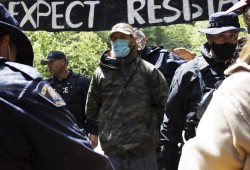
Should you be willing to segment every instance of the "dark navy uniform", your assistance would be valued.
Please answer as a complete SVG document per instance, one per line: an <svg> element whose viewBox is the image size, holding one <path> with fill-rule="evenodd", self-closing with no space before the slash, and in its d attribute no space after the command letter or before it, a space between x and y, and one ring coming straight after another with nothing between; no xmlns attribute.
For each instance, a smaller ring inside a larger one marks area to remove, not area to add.
<svg viewBox="0 0 250 170"><path fill-rule="evenodd" d="M165 164L167 165L166 168L170 170L177 169L178 163L178 149L177 147L178 143L182 142L182 133L185 129L185 136L187 139L191 138L195 136L195 131L199 121L196 114L198 106L206 90L215 88L215 87L219 81L225 79L224 72L226 68L225 63L217 62L209 56L207 49L203 46L202 54L201 58L208 63L204 69L206 70L200 70L197 63L198 59L194 59L182 65L177 69L171 85L169 95L166 106L165 110L164 119L161 129L161 136L160 140L162 147L162 157Z"/></svg>
<svg viewBox="0 0 250 170"><path fill-rule="evenodd" d="M0 118L0 170L19 170L23 169L28 170L81 170L79 169L94 170L113 169L107 158L93 151L90 143L87 138L76 125L75 120L72 115L65 108L65 103L62 99L40 75L35 69L29 66L8 61L0 56Z"/></svg>
<svg viewBox="0 0 250 170"><path fill-rule="evenodd" d="M85 107L86 98L90 82L89 79L77 73L70 71L70 72L67 78L61 81L60 81L53 77L47 80L48 82L52 87L63 99L66 103L66 109L68 109L74 116L76 120L78 125L80 128L85 130L85 132L88 132L85 120L86 122Z"/></svg>
<svg viewBox="0 0 250 170"><path fill-rule="evenodd" d="M167 81L168 85L170 86L172 79L177 68L184 63L188 62L187 61L176 55L167 49L163 49L162 47L157 47L153 49L147 46L146 45L142 51L141 50L141 55L142 59L143 59L154 65L157 69L159 69L164 76Z"/></svg>

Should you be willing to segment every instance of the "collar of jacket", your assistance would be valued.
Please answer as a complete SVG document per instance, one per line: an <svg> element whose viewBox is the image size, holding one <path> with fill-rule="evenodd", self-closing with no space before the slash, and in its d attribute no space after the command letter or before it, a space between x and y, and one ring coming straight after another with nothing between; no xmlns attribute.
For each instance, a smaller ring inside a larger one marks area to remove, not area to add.
<svg viewBox="0 0 250 170"><path fill-rule="evenodd" d="M148 55L151 53L152 49L151 47L146 46L140 51L141 55L142 60L143 59L147 59Z"/></svg>
<svg viewBox="0 0 250 170"><path fill-rule="evenodd" d="M250 65L249 65L246 63L242 61L237 61L236 63L227 69L226 69L224 73L226 74L224 75L228 75L228 76L236 72L242 71L246 71L250 72Z"/></svg>
<svg viewBox="0 0 250 170"><path fill-rule="evenodd" d="M69 71L67 78L60 80L62 81L59 80L55 77L54 76L52 77L51 78L54 84L55 83L62 83L68 80L68 78L72 76L73 72L73 71L69 69L68 71Z"/></svg>
<svg viewBox="0 0 250 170"><path fill-rule="evenodd" d="M107 55L106 52L104 52L101 58L100 64L101 68L102 66L107 67L114 69L120 69L120 68L129 66L135 61L140 59L139 54L138 52L133 53L128 55L127 57L123 58L114 58Z"/></svg>
<svg viewBox="0 0 250 170"><path fill-rule="evenodd" d="M16 73L18 69L19 72L21 72L32 79L40 79L38 80L42 79L42 77L40 73L35 69L32 67L28 65L23 64L9 61L9 60L5 58L0 56L0 64L3 64L9 67L10 67L15 70Z"/></svg>

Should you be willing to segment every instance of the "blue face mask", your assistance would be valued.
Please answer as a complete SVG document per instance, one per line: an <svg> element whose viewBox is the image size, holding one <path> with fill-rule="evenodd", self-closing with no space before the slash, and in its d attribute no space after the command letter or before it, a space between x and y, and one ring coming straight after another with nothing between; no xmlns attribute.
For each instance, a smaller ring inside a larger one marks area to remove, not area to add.
<svg viewBox="0 0 250 170"><path fill-rule="evenodd" d="M121 58L125 57L129 54L130 50L129 46L128 48L129 42L129 40L122 39L118 39L115 41L111 42L112 46L112 48L114 52L116 58Z"/></svg>

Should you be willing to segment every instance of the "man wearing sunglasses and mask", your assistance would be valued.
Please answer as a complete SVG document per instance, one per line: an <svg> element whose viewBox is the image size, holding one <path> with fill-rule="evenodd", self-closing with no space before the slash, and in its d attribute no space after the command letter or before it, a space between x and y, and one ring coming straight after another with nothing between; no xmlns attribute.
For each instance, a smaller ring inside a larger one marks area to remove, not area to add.
<svg viewBox="0 0 250 170"><path fill-rule="evenodd" d="M161 153L160 155L162 166L169 170L176 170L178 165L179 158L179 154L178 144L185 142L196 135L196 128L212 96L213 91L217 89L220 84L225 78L224 71L233 59L237 44L238 35L240 31L245 31L245 29L240 28L237 13L216 12L210 16L208 28L199 30L199 32L205 33L207 41L201 48L201 56L194 59L180 66L177 70L171 84L169 96L165 109L164 120L161 129L161 136L160 140L161 148Z"/></svg>

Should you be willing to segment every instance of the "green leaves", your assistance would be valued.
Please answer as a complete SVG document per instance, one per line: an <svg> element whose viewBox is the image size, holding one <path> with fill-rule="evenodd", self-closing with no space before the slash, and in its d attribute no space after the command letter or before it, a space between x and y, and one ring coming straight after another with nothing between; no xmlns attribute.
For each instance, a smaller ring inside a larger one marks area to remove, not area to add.
<svg viewBox="0 0 250 170"><path fill-rule="evenodd" d="M32 43L35 55L34 63L34 67L46 78L50 77L49 70L48 72L47 66L43 66L39 63L41 59L45 59L48 53L52 50L59 50L63 51L69 60L69 68L76 72L80 73L85 76L90 77L95 69L99 63L99 59L103 52L108 49L107 43L102 41L102 40L96 33L92 32L58 32L54 33L50 32L39 31L35 32L26 32Z"/></svg>

